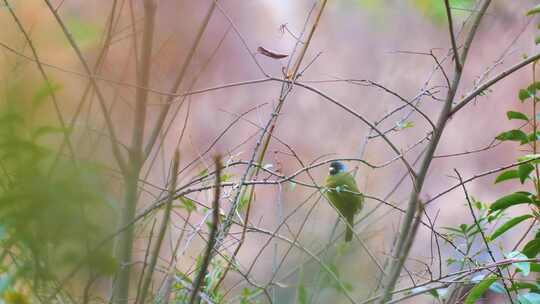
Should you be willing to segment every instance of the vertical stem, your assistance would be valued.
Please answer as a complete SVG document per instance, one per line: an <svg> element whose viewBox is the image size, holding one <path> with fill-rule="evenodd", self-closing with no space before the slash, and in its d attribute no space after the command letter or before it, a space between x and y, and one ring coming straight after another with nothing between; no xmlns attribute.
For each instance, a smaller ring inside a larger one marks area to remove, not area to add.
<svg viewBox="0 0 540 304"><path fill-rule="evenodd" d="M142 38L142 49L140 61L140 67L137 74L137 82L138 86L136 90L135 110L135 117L133 125L133 133L131 151L132 161L139 165L142 165L142 154L146 112L148 93L147 87L149 83L153 40L155 21L156 4L152 0L145 0L144 5L145 17L144 30Z"/></svg>
<svg viewBox="0 0 540 304"><path fill-rule="evenodd" d="M158 234L156 242L149 265L149 268L143 283L140 300L140 303L145 303L150 285L160 252L161 248L169 222L169 220L172 208L172 204L176 187L177 182L179 158L179 153L177 149L174 156L172 171L171 169L171 181L169 187L169 196L168 196L163 217Z"/></svg>
<svg viewBox="0 0 540 304"><path fill-rule="evenodd" d="M322 0L321 3L321 7L317 15L314 23L308 35L307 41L306 42L301 50L299 55L294 65L292 70L289 74L288 76L291 80L295 81L301 64L313 37L316 29L317 28L321 18L322 14L325 9L326 5L328 1L326 0Z"/></svg>
<svg viewBox="0 0 540 304"><path fill-rule="evenodd" d="M220 213L219 208L219 204L221 185L221 174L222 164L220 156L216 156L214 160L216 169L215 176L215 183L213 203L213 220L205 252L199 272L195 280L194 281L189 303L192 304L200 302L199 290L203 289L203 282L212 258L212 251L214 247L218 233Z"/></svg>
<svg viewBox="0 0 540 304"><path fill-rule="evenodd" d="M134 230L132 225L120 234L116 246L116 255L120 265L116 282L114 288L113 303L123 304L128 302L130 279L130 272L132 257L132 251L134 235ZM126 183L124 197L124 209L122 210L120 223L119 227L124 227L128 225L135 216L136 205L138 189L138 176L132 173L128 173L124 178Z"/></svg>
<svg viewBox="0 0 540 304"><path fill-rule="evenodd" d="M132 253L134 237L134 227L130 224L134 219L138 197L138 181L141 169L144 161L143 152L143 144L146 113L148 94L147 88L149 83L153 39L155 22L156 6L153 0L145 0L144 5L145 19L141 47L140 69L138 69L137 82L138 87L136 91L132 143L130 148L129 163L126 171L124 175L125 181L125 190L124 209L121 216L120 227L129 226L119 237L117 247L117 258L121 266L118 275L117 284L114 289L114 295L115 303L123 304L127 304L129 295L130 276L132 260Z"/></svg>
<svg viewBox="0 0 540 304"><path fill-rule="evenodd" d="M406 245L412 241L412 237L411 233L416 212L419 206L419 196L421 192L435 152L447 122L451 115L452 106L461 78L466 59L474 37L485 13L492 0L484 0L480 6L464 45L461 57L462 69L456 69L451 85L446 96L444 106L439 116L433 135L420 169L413 184L413 188L411 192L406 213L401 226L397 242L392 251L392 260L389 265L388 275L385 281L383 293L378 303L385 303L392 299L392 292L394 289L409 252L410 246ZM457 58L460 54L454 54Z"/></svg>

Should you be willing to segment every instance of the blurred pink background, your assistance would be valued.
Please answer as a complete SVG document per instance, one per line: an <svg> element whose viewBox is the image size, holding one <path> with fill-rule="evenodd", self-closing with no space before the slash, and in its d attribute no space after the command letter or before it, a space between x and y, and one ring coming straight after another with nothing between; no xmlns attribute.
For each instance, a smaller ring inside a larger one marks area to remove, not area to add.
<svg viewBox="0 0 540 304"><path fill-rule="evenodd" d="M379 83L409 99L417 95L436 65L431 57L407 52L432 53L442 61L450 46L446 20L437 19L422 9L421 1L330 1L305 58L304 65L319 55L300 80L324 92L374 122L402 103L397 98L376 88L343 82L317 82L321 80L364 79ZM314 0L223 0L221 5L248 44L247 50L220 10L216 9L182 86L183 93L194 78L199 77L193 90L264 78L250 56L260 46L281 53L291 54L296 40L282 26L296 34L300 33ZM152 184L164 185L169 162L183 127L188 102L190 115L180 147L182 167L196 159L239 114L264 103L233 126L195 166L180 176L180 184L187 182L209 165L213 154L222 153L230 160L249 160L259 130L250 123L265 124L278 100L281 84L275 81L212 91L188 97L163 144L164 149L146 179ZM356 118L309 91L296 86L286 101L274 135L289 145L306 164L318 158L361 158L373 164L383 163L396 156L380 138L369 140L361 156L369 128ZM536 1L494 1L481 25L471 50L458 96L471 92L477 79L494 66L485 80L519 61L524 54L534 54L534 25L524 14ZM458 112L446 128L436 155L469 151L485 147L499 133L516 125L506 120L505 113L509 110L531 111L517 99L517 91L531 82L531 69L525 68L497 84L488 93ZM151 87L159 91L168 91L183 62L211 1L158 1L158 10ZM521 154L515 144L504 143L490 150L474 154L436 159L433 163L421 197L426 200L457 183L453 169L458 169L464 178L513 162ZM39 47L42 61L69 71L84 71L42 2L31 0L12 4ZM250 222L272 232L313 190L284 183L282 188L275 186L258 186ZM66 0L59 11L68 24L80 28L79 40L87 58L93 65L99 50L99 42L112 1L86 1ZM289 229L296 233L313 203L317 205L303 228L298 241L312 252L317 252L327 243L337 216L324 200L311 200L288 220L288 228L282 227L278 233L292 239ZM287 288L277 288L279 303L292 303L298 276L278 279L308 257L297 248L288 253L289 244L275 240L258 259L251 274L256 282L264 284L271 278L273 259L288 254L276 278ZM135 84L129 10L125 3L109 54L99 75L106 79ZM375 286L377 268L356 241L346 252L333 257L343 279L355 288L350 293L360 300ZM399 227L401 215L385 205L356 226L368 246L382 261L389 252L393 237ZM82 157L112 163L107 141L91 130L101 128L103 121L95 104L86 110L75 131ZM400 161L374 171L359 163L349 163L349 167L359 166L357 181L364 194L384 198L406 171ZM135 88L99 81L108 100L115 103L113 113L120 139L129 145ZM473 223L460 188L429 204L427 211L438 227ZM71 73L48 67L51 77L62 84L63 108L67 117L71 116L86 84L85 79ZM486 203L519 187L515 182L493 185L494 175L467 184L468 193ZM430 127L419 115L414 114L408 119L414 126L387 135L399 148L405 150L426 135ZM288 175L301 168L284 146L273 140L264 162ZM241 268L248 268L269 236L251 232L239 256ZM410 257L429 262L432 243L430 231L421 227ZM0 41L18 48L25 41L2 12ZM196 236L187 253L179 258L178 269L188 270L205 245ZM256 59L268 74L279 78L288 59L276 60L255 54ZM388 201L404 208L411 189L411 181L407 179ZM435 121L443 103L425 97L420 107ZM150 93L150 113L147 124L151 127L165 97ZM18 57L6 51L0 62L3 79L10 78L9 64ZM346 303L332 288L322 288L319 303L340 299L337 303ZM410 110L405 109L378 126L383 130L391 128ZM242 277L232 274L225 283L237 294L250 284L233 285ZM455 10L454 22L457 32L469 14L467 11ZM139 231L141 239L136 248L140 258L146 247L147 226ZM199 192L190 197L209 206L211 192ZM328 169L323 166L310 171L321 184ZM138 1L134 1L138 29L142 28L142 10ZM140 209L156 200L149 193L142 193ZM429 86L445 85L440 72L435 72ZM24 66L25 77L40 78L31 64ZM426 143L407 153L406 159L413 162ZM226 170L238 182L244 166ZM423 265L412 260L406 264L411 271L423 271ZM378 201L368 200L361 216L379 205ZM455 256L448 246L443 246L443 259ZM168 242L175 240L181 230L172 228ZM432 302L427 296L412 299L410 303ZM204 215L202 211L190 220L197 225ZM501 241L510 246L516 241L506 235ZM453 63L447 60L443 65L450 74ZM175 216L174 227L182 227L182 219ZM212 58L212 54L226 33L223 42ZM148 187L148 192L158 195L158 190ZM305 272L316 274L313 265ZM442 98L445 92L442 88L436 96ZM120 202L121 192L117 190L116 199ZM299 179L309 182L304 173ZM403 287L412 283L405 279Z"/></svg>

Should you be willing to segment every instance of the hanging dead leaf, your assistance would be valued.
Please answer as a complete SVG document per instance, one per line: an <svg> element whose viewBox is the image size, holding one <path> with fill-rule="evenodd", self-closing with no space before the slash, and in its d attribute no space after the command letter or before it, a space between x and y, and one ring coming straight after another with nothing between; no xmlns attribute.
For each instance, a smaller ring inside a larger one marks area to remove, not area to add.
<svg viewBox="0 0 540 304"><path fill-rule="evenodd" d="M268 50L260 46L257 49L258 53L259 53L265 56L275 59L280 59L288 57L288 55L286 54L282 54L271 51Z"/></svg>

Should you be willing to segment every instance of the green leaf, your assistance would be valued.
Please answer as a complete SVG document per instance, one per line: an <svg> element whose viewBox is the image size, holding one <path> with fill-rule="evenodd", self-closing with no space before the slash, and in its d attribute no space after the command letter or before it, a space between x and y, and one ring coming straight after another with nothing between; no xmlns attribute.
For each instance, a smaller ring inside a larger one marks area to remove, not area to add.
<svg viewBox="0 0 540 304"><path fill-rule="evenodd" d="M540 272L540 264L536 263L531 263L531 271L534 272Z"/></svg>
<svg viewBox="0 0 540 304"><path fill-rule="evenodd" d="M533 200L529 197L529 194L526 194L522 192L517 192L503 197L495 201L490 207L490 212L493 212L498 210L505 209L511 206L519 204L532 204Z"/></svg>
<svg viewBox="0 0 540 304"><path fill-rule="evenodd" d="M525 89L520 90L518 96L522 102L527 99L533 97L535 97L538 90L540 90L540 82L535 82L531 84Z"/></svg>
<svg viewBox="0 0 540 304"><path fill-rule="evenodd" d="M206 169L204 169L200 172L198 174L199 177L206 177L208 174L208 169L204 168Z"/></svg>
<svg viewBox="0 0 540 304"><path fill-rule="evenodd" d="M516 179L520 177L519 172L516 170L507 170L502 173L496 178L495 183L496 184L503 181L514 179Z"/></svg>
<svg viewBox="0 0 540 304"><path fill-rule="evenodd" d="M530 292L537 292L539 291L538 286L539 288L539 285L531 283L525 282L520 282L514 281L512 284L512 290L520 290L529 289Z"/></svg>
<svg viewBox="0 0 540 304"><path fill-rule="evenodd" d="M245 194L243 194L240 199L240 201L238 206L238 210L240 211L244 211L246 209L249 202L249 195Z"/></svg>
<svg viewBox="0 0 540 304"><path fill-rule="evenodd" d="M289 181L288 186L289 184L289 190L293 192L296 188L296 183L292 181Z"/></svg>
<svg viewBox="0 0 540 304"><path fill-rule="evenodd" d="M522 102L531 97L532 96L528 90L524 89L520 89L518 95L519 100Z"/></svg>
<svg viewBox="0 0 540 304"><path fill-rule="evenodd" d="M536 36L535 39L535 43L536 45L540 44L540 36Z"/></svg>
<svg viewBox="0 0 540 304"><path fill-rule="evenodd" d="M10 111L7 113L2 113L0 116L0 126L5 127L9 126L10 127L14 127L23 125L25 123L25 119L20 115L17 113L12 112L14 111Z"/></svg>
<svg viewBox="0 0 540 304"><path fill-rule="evenodd" d="M459 229L452 227L440 227L443 229L447 230L461 234L463 233L461 229Z"/></svg>
<svg viewBox="0 0 540 304"><path fill-rule="evenodd" d="M197 210L196 205L191 199L184 197L180 197L180 200L182 203L181 207L184 208L190 213Z"/></svg>
<svg viewBox="0 0 540 304"><path fill-rule="evenodd" d="M528 134L527 138L527 142L532 142L537 140L540 139L540 132L535 132L537 133L531 132L532 133Z"/></svg>
<svg viewBox="0 0 540 304"><path fill-rule="evenodd" d="M438 291L439 290L432 290L434 289L428 291L430 295L432 295L435 299L439 299L440 297Z"/></svg>
<svg viewBox="0 0 540 304"><path fill-rule="evenodd" d="M535 238L527 243L522 250L522 251L527 257L531 258L535 258L540 252L540 238Z"/></svg>
<svg viewBox="0 0 540 304"><path fill-rule="evenodd" d="M49 126L42 126L33 131L31 137L34 142L36 140L43 136L50 134L61 134L68 133L68 130L64 129L64 128Z"/></svg>
<svg viewBox="0 0 540 304"><path fill-rule="evenodd" d="M478 200L473 197L471 197L472 202L474 207L478 209L479 211L486 210L487 208L487 206L485 204Z"/></svg>
<svg viewBox="0 0 540 304"><path fill-rule="evenodd" d="M516 111L508 111L507 114L507 118L510 120L515 119L528 121L529 119L527 115L523 113Z"/></svg>
<svg viewBox="0 0 540 304"><path fill-rule="evenodd" d="M488 219L487 217L488 223L492 223L494 221L498 219L502 216L503 212L503 210L500 210L495 212L489 213L488 214Z"/></svg>
<svg viewBox="0 0 540 304"><path fill-rule="evenodd" d="M475 228L466 235L470 236L473 236L480 232L481 230L477 227L479 226L473 225L474 226L470 228Z"/></svg>
<svg viewBox="0 0 540 304"><path fill-rule="evenodd" d="M517 158L517 159L519 162L523 162L533 160L533 162L540 161L540 154L528 154Z"/></svg>
<svg viewBox="0 0 540 304"><path fill-rule="evenodd" d="M503 132L498 135L495 137L497 140L504 141L518 141L523 144L524 143L528 142L528 137L523 131L516 129L508 131L504 132Z"/></svg>
<svg viewBox="0 0 540 304"><path fill-rule="evenodd" d="M529 163L534 165L535 164L540 164L540 154L526 154L528 155L523 155L517 158L517 161L520 162Z"/></svg>
<svg viewBox="0 0 540 304"><path fill-rule="evenodd" d="M518 303L521 304L539 304L540 302L540 294L536 293L525 293L527 294L522 294L518 295Z"/></svg>
<svg viewBox="0 0 540 304"><path fill-rule="evenodd" d="M534 93L535 93L537 89L538 91L540 88L540 81L536 81L538 82L531 83L527 88L527 90Z"/></svg>
<svg viewBox="0 0 540 304"><path fill-rule="evenodd" d="M234 176L235 175L231 174L223 173L220 178L220 182L222 183L230 181Z"/></svg>
<svg viewBox="0 0 540 304"><path fill-rule="evenodd" d="M534 172L535 167L529 163L525 163L527 164L521 164L518 168L519 177L522 184L523 184L525 180L529 177L529 175L533 170Z"/></svg>
<svg viewBox="0 0 540 304"><path fill-rule="evenodd" d="M528 219L533 217L534 216L527 214L529 215L524 215L515 217L509 220L502 225L494 231L492 235L489 238L490 242L494 240L498 237L503 234L510 229L522 222Z"/></svg>
<svg viewBox="0 0 540 304"><path fill-rule="evenodd" d="M401 121L396 123L396 126L398 130L403 130L405 129L414 127L414 123L410 121L406 121L402 122Z"/></svg>
<svg viewBox="0 0 540 304"><path fill-rule="evenodd" d="M476 302L485 292L497 279L496 277L492 276L488 276L481 281L470 290L469 294L466 299L465 298L464 304L475 304Z"/></svg>
<svg viewBox="0 0 540 304"><path fill-rule="evenodd" d="M537 5L528 11L527 11L526 15L529 16L536 14L540 12L540 4L538 5Z"/></svg>
<svg viewBox="0 0 540 304"><path fill-rule="evenodd" d="M86 22L80 18L69 18L65 21L72 37L76 40L78 44L84 47L90 46L98 41L101 29L97 27L91 22Z"/></svg>
<svg viewBox="0 0 540 304"><path fill-rule="evenodd" d="M41 87L40 87L34 95L32 99L32 104L34 108L36 108L43 103L43 102L47 97L51 96L63 87L59 84L51 83L46 83Z"/></svg>
<svg viewBox="0 0 540 304"><path fill-rule="evenodd" d="M446 13L445 6L443 1L419 0L411 1L420 12L425 16L429 17L434 21L443 24L446 20ZM453 7L466 8L467 10L473 8L474 1L468 0L452 0L451 3ZM372 6L384 7L384 3L379 0L360 0L361 3L373 3ZM460 12L455 12L459 15L460 15Z"/></svg>
<svg viewBox="0 0 540 304"><path fill-rule="evenodd" d="M523 276L528 276L530 272L530 262L514 262L513 265L518 269L521 271ZM528 258L526 255L518 251L514 251L505 256L507 257L507 258L515 260L527 260Z"/></svg>
<svg viewBox="0 0 540 304"><path fill-rule="evenodd" d="M298 287L297 293L298 295L298 303L303 304L307 304L308 302L307 290L306 290L305 286L302 281Z"/></svg>

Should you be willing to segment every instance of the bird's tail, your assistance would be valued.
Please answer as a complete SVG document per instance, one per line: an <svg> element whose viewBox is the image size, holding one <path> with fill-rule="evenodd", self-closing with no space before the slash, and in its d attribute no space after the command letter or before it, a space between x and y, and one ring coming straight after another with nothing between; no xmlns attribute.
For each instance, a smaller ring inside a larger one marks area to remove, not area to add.
<svg viewBox="0 0 540 304"><path fill-rule="evenodd" d="M346 219L348 224L346 228L346 232L345 239L346 242L350 242L351 241L353 236L353 232L352 228L354 224L354 220L353 215L350 215L346 217Z"/></svg>

